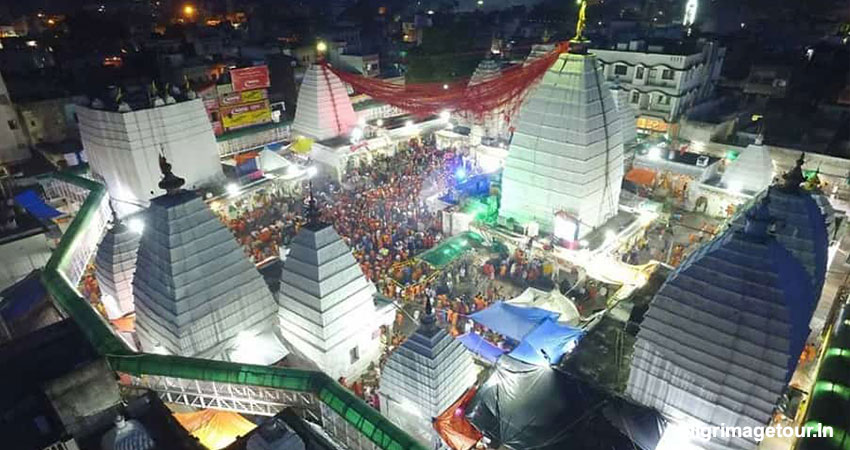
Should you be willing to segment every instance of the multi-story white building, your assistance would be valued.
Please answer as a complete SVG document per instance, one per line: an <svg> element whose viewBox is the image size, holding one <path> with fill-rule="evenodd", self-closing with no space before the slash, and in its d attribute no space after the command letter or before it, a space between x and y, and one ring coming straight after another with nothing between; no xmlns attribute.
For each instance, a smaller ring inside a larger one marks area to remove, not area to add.
<svg viewBox="0 0 850 450"><path fill-rule="evenodd" d="M633 40L629 43L619 43L608 49L597 49L593 51L602 65L605 80L629 92L629 101L638 113L637 128L644 131L667 132L670 125L675 123L692 108L711 98L720 74L726 51L717 42L700 40L695 41L656 44Z"/></svg>

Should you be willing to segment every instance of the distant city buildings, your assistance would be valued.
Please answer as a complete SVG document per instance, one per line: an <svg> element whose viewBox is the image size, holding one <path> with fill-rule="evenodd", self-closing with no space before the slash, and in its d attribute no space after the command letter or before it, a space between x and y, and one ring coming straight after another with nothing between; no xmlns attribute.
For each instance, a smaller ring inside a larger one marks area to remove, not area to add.
<svg viewBox="0 0 850 450"><path fill-rule="evenodd" d="M656 43L638 40L626 43L618 43L610 48L601 48L593 50L602 66L605 80L614 83L627 92L629 101L637 111L637 128L643 132L667 133L688 112L711 99L719 80L726 49L713 41L696 41Z"/></svg>

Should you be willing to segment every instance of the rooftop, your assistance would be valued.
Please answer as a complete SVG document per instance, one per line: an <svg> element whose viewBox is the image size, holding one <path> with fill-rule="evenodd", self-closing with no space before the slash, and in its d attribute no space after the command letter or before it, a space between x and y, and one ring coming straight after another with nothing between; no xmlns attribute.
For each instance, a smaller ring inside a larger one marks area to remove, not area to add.
<svg viewBox="0 0 850 450"><path fill-rule="evenodd" d="M591 43L594 48L603 50L622 51L635 53L656 54L687 56L700 53L705 42L694 39L685 39L681 40L657 38L646 40L633 40L629 42L612 42L595 46Z"/></svg>

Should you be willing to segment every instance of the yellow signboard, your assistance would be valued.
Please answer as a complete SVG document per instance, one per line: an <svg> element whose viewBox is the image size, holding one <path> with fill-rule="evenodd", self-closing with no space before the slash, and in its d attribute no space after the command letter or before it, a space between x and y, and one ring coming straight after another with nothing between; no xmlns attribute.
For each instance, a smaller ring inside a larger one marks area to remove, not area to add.
<svg viewBox="0 0 850 450"><path fill-rule="evenodd" d="M662 119L651 117L642 116L637 118L636 126L640 129L648 130L658 132L668 132L669 125Z"/></svg>
<svg viewBox="0 0 850 450"><path fill-rule="evenodd" d="M222 124L225 130L231 130L253 125L270 122L271 120L271 112L268 101L264 101L255 103L242 105L230 108L221 108L220 115Z"/></svg>
<svg viewBox="0 0 850 450"><path fill-rule="evenodd" d="M262 101L266 99L266 89L258 89L256 90L252 90L233 93L221 96L218 103L222 106L232 106Z"/></svg>

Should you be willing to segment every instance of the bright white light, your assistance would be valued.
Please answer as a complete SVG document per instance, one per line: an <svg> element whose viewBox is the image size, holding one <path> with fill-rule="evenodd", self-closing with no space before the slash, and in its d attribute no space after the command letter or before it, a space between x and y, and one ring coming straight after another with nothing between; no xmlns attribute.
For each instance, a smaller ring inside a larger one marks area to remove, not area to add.
<svg viewBox="0 0 850 450"><path fill-rule="evenodd" d="M674 422L669 422L655 450L692 450L700 448L694 441L694 437L686 425Z"/></svg>
<svg viewBox="0 0 850 450"><path fill-rule="evenodd" d="M648 154L648 158L654 160L660 160L661 158L661 148L657 146L654 146L649 149Z"/></svg>
<svg viewBox="0 0 850 450"><path fill-rule="evenodd" d="M449 85L447 84L443 84L443 88L444 90L448 90L449 89Z"/></svg>
<svg viewBox="0 0 850 450"><path fill-rule="evenodd" d="M383 119L379 119L376 121L376 125L379 127L381 127L385 124L384 123Z"/></svg>
<svg viewBox="0 0 850 450"><path fill-rule="evenodd" d="M554 230L553 230L555 237L573 242L577 236L578 226L575 220L567 216L560 214L556 214L554 218Z"/></svg>
<svg viewBox="0 0 850 450"><path fill-rule="evenodd" d="M258 334L254 332L240 331L235 339L235 348L236 358L241 362L251 362L262 361L264 354L263 341Z"/></svg>
<svg viewBox="0 0 850 450"><path fill-rule="evenodd" d="M226 185L226 190L229 195L234 196L238 195L240 191L240 186L235 183L230 183Z"/></svg>
<svg viewBox="0 0 850 450"><path fill-rule="evenodd" d="M440 112L439 116L442 121L447 122L449 121L451 117L451 113L449 111L445 110L441 112Z"/></svg>
<svg viewBox="0 0 850 450"><path fill-rule="evenodd" d="M357 127L353 129L352 130L350 136L351 142L354 143L359 142L363 137L363 131L361 128Z"/></svg>
<svg viewBox="0 0 850 450"><path fill-rule="evenodd" d="M687 4L685 8L683 23L686 26L690 26L694 24L696 17L698 6L698 0L688 0Z"/></svg>
<svg viewBox="0 0 850 450"><path fill-rule="evenodd" d="M35 47L37 46L37 42L34 40L29 40L31 41L26 41L26 45L30 47Z"/></svg>
<svg viewBox="0 0 850 450"><path fill-rule="evenodd" d="M408 119L408 120L405 121L405 126L408 127L412 127L414 124L413 120Z"/></svg>
<svg viewBox="0 0 850 450"><path fill-rule="evenodd" d="M646 211L642 211L640 214L638 219L640 224L645 226L651 223L657 218L657 214L652 212Z"/></svg>
<svg viewBox="0 0 850 450"><path fill-rule="evenodd" d="M482 0L478 0L477 3L477 5L482 6L484 3L484 1Z"/></svg>
<svg viewBox="0 0 850 450"><path fill-rule="evenodd" d="M692 150L693 150L698 153L703 152L705 149L706 145L704 142L700 141L692 141L690 146Z"/></svg>
<svg viewBox="0 0 850 450"><path fill-rule="evenodd" d="M739 182L730 182L728 186L728 190L733 193L735 194L739 194L742 190L742 184Z"/></svg>
<svg viewBox="0 0 850 450"><path fill-rule="evenodd" d="M318 174L318 170L315 166L311 166L306 169L305 173L308 178L312 178L316 176Z"/></svg>
<svg viewBox="0 0 850 450"><path fill-rule="evenodd" d="M142 234L144 227L144 222L139 218L133 218L127 221L127 225L130 230L138 234Z"/></svg>
<svg viewBox="0 0 850 450"><path fill-rule="evenodd" d="M740 25L740 26L742 29L746 27L746 25L743 21Z"/></svg>
<svg viewBox="0 0 850 450"><path fill-rule="evenodd" d="M435 12L432 10L428 10L427 13L429 15L433 15Z"/></svg>
<svg viewBox="0 0 850 450"><path fill-rule="evenodd" d="M501 168L501 165L499 160L495 158L489 157L482 157L479 161L483 173L491 173L495 172Z"/></svg>

